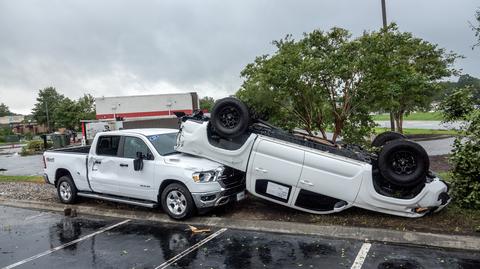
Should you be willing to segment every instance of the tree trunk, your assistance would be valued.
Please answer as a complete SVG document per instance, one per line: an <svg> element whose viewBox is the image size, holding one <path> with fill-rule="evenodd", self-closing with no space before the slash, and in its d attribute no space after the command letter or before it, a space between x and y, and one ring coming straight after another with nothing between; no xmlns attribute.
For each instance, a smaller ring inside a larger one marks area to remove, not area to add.
<svg viewBox="0 0 480 269"><path fill-rule="evenodd" d="M324 129L320 129L320 131L323 137L323 139L327 140L327 138L328 140L327 135Z"/></svg>
<svg viewBox="0 0 480 269"><path fill-rule="evenodd" d="M396 126L396 131L403 134L403 111L398 111L392 114L394 114L394 115Z"/></svg>
<svg viewBox="0 0 480 269"><path fill-rule="evenodd" d="M343 128L344 122L344 120L340 119L336 119L335 122L334 133L332 139L333 143L336 143L336 141L339 135L340 135Z"/></svg>
<svg viewBox="0 0 480 269"><path fill-rule="evenodd" d="M404 112L402 111L400 111L399 120L398 128L403 135L403 118Z"/></svg>
<svg viewBox="0 0 480 269"><path fill-rule="evenodd" d="M390 125L391 131L395 131L395 123L394 118L394 114L391 110L390 115Z"/></svg>

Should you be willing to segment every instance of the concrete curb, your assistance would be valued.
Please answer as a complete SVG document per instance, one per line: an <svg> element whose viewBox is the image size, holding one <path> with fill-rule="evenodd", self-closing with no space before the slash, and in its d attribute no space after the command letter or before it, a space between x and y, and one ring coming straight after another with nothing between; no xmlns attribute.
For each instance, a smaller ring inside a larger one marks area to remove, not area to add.
<svg viewBox="0 0 480 269"><path fill-rule="evenodd" d="M198 217L192 218L187 221L177 221L170 219L167 215L154 212L139 212L130 210L114 209L108 209L91 206L73 205L65 205L38 201L18 200L6 200L0 199L0 205L22 208L44 210L62 212L66 207L75 208L78 214L97 215L111 217L153 221L167 223L188 224L202 226L208 226L256 231L311 235L335 238L359 240L426 246L467 250L480 250L480 237L470 236L437 234L417 232L404 232L391 230L356 227L338 226L333 225L329 226L302 223L259 220L243 220L214 217Z"/></svg>

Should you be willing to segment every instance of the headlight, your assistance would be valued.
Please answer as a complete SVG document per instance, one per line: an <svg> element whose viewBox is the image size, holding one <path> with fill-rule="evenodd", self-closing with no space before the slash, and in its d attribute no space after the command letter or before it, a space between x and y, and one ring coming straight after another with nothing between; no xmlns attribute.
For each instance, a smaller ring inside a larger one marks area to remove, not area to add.
<svg viewBox="0 0 480 269"><path fill-rule="evenodd" d="M204 171L200 172L196 172L192 174L192 178L195 182L199 183L212 182L217 181L217 179L222 175L224 168L222 167L220 167L214 170Z"/></svg>

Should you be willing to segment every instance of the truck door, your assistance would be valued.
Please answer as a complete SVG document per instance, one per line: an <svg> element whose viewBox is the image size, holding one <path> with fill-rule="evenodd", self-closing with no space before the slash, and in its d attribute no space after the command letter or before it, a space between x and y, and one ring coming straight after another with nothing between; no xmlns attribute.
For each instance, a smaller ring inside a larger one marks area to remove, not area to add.
<svg viewBox="0 0 480 269"><path fill-rule="evenodd" d="M116 178L116 185L121 196L129 197L147 200L156 200L157 191L154 187L155 167L154 156L144 140L140 137L132 136L124 136L121 142L120 153L120 157L118 160L118 165L116 168L118 172L118 176ZM145 156L149 156L143 159L143 166L142 170L134 171L133 162L137 155L137 152L141 152Z"/></svg>
<svg viewBox="0 0 480 269"><path fill-rule="evenodd" d="M91 188L96 192L108 194L116 194L118 191L116 184L118 173L119 148L121 136L109 135L103 135L98 138L94 152L91 152L88 162L88 176Z"/></svg>
<svg viewBox="0 0 480 269"><path fill-rule="evenodd" d="M294 206L314 211L331 211L351 203L355 200L361 184L364 164L353 160L321 152L306 150L303 168L298 185L298 192L295 199Z"/></svg>
<svg viewBox="0 0 480 269"><path fill-rule="evenodd" d="M248 187L249 191L268 200L281 204L289 204L292 200L302 169L304 157L304 151L298 148L262 139L254 146L253 153L253 160L249 167L249 174Z"/></svg>

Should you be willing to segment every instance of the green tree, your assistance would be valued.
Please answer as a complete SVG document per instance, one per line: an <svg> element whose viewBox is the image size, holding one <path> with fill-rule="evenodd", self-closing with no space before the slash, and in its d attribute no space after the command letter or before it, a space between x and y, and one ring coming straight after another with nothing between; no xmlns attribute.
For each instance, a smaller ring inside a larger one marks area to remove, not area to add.
<svg viewBox="0 0 480 269"><path fill-rule="evenodd" d="M456 91L460 89L465 89L466 91L470 91L474 98L474 100L477 100L477 104L480 104L480 79L472 76L468 74L464 74L458 77L457 82L449 81L441 82L440 84L442 87L442 91L438 93L434 100L442 102L443 100L451 95Z"/></svg>
<svg viewBox="0 0 480 269"><path fill-rule="evenodd" d="M84 94L84 96L79 98L76 103L77 111L78 111L77 120L77 124L79 124L80 120L92 120L96 118L95 99L92 95L88 94Z"/></svg>
<svg viewBox="0 0 480 269"><path fill-rule="evenodd" d="M461 206L468 208L475 208L480 209L480 114L479 110L475 108L475 103L479 100L476 100L468 89L458 89L443 101L440 107L444 116L445 121L450 122L455 121L459 121L463 122L461 129L461 135L456 137L454 142L452 154L450 160L453 165L451 180L452 180L452 190L454 198Z"/></svg>
<svg viewBox="0 0 480 269"><path fill-rule="evenodd" d="M66 128L71 130L76 128L78 124L77 121L79 111L76 102L68 98L63 98L63 100L57 104L53 112L53 114L55 121L55 128Z"/></svg>
<svg viewBox="0 0 480 269"><path fill-rule="evenodd" d="M363 66L363 50L359 41L352 38L347 30L340 28L333 28L328 32L317 30L305 35L300 41L295 41L289 36L279 41L274 41L277 51L271 56L265 55L256 58L255 62L247 65L241 74L245 79L241 89L237 92L237 96L251 106L256 113L267 117L275 124L288 129L299 127L305 130L312 135L319 131L325 139L327 130L333 130L333 139L334 143L345 129L350 133L343 133L345 140L362 137L371 132L373 125L371 118L368 114L373 97L372 92L362 86L364 77ZM355 128L362 125L366 128ZM358 133L353 136L351 132Z"/></svg>
<svg viewBox="0 0 480 269"><path fill-rule="evenodd" d="M57 92L57 90L53 87L49 87L39 90L38 96L36 100L37 101L32 110L32 115L36 122L40 124L44 124L49 126L50 130L54 129L54 128L58 127L56 123L57 121L54 112L57 108L64 100L65 96ZM48 117L48 122L46 121Z"/></svg>
<svg viewBox="0 0 480 269"><path fill-rule="evenodd" d="M366 33L360 39L364 50L365 86L371 89L378 89L375 104L380 111L393 112L397 131L403 132L403 117L413 111L429 109L436 94L443 89L438 80L456 73L452 66L458 55L451 53L447 53L436 45L416 37L407 32L400 32L394 23L378 32Z"/></svg>
<svg viewBox="0 0 480 269"><path fill-rule="evenodd" d="M72 130L78 130L80 126L80 120L86 120L95 119L96 114L95 109L95 101L94 97L89 94L85 94L84 96L75 101L68 98L64 98L58 105L55 109L53 113L56 120L56 128L62 127Z"/></svg>
<svg viewBox="0 0 480 269"><path fill-rule="evenodd" d="M0 117L7 116L11 115L12 113L8 107L8 106L3 103L0 103Z"/></svg>
<svg viewBox="0 0 480 269"><path fill-rule="evenodd" d="M200 109L202 110L206 110L210 112L215 102L214 98L212 97L206 96L200 99Z"/></svg>

